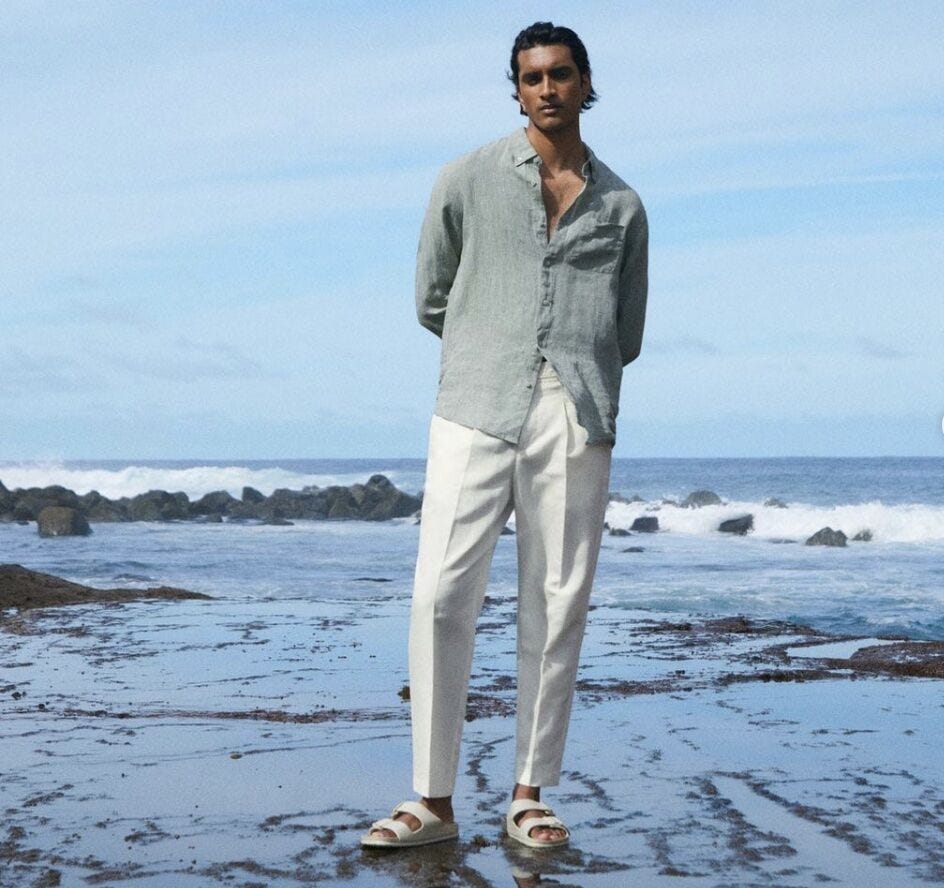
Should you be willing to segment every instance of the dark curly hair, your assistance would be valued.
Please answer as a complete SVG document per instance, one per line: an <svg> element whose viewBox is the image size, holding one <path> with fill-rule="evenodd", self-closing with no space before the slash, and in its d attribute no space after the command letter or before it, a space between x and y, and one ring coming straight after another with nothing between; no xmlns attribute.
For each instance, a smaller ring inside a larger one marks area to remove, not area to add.
<svg viewBox="0 0 944 888"><path fill-rule="evenodd" d="M578 35L571 29L561 26L556 26L551 22L536 22L520 32L515 39L511 54L509 79L516 88L512 96L517 102L519 98L518 89L519 66L518 59L519 52L539 46L562 45L569 47L574 62L581 75L591 76L591 70L586 49ZM599 99L591 82L591 88L587 98L581 103L581 110L587 110ZM526 113L521 109L520 114Z"/></svg>

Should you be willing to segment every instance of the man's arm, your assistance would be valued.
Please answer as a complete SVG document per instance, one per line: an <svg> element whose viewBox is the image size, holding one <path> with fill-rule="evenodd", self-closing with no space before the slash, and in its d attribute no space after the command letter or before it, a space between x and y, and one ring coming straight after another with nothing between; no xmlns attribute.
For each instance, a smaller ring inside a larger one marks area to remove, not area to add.
<svg viewBox="0 0 944 888"><path fill-rule="evenodd" d="M416 309L419 323L440 337L443 333L448 298L460 261L462 242L462 207L454 186L454 179L450 169L446 168L440 173L434 186L421 231L417 257L416 280Z"/></svg>
<svg viewBox="0 0 944 888"><path fill-rule="evenodd" d="M620 268L619 297L617 315L618 338L623 367L636 359L640 353L644 327L648 287L648 224L645 211L641 203L633 216L627 231L627 242Z"/></svg>

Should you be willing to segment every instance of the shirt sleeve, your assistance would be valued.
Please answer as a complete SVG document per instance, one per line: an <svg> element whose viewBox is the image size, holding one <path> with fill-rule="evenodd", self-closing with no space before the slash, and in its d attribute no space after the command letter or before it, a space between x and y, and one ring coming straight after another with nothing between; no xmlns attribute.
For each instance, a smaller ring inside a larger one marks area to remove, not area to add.
<svg viewBox="0 0 944 888"><path fill-rule="evenodd" d="M459 266L462 243L462 206L454 184L454 176L448 167L440 173L434 186L421 231L417 255L416 278L416 308L419 324L442 337L449 294Z"/></svg>
<svg viewBox="0 0 944 888"><path fill-rule="evenodd" d="M620 268L619 295L617 314L617 331L622 363L624 367L637 358L641 350L646 310L648 286L648 222L644 207L640 204L634 213L627 229L627 241Z"/></svg>

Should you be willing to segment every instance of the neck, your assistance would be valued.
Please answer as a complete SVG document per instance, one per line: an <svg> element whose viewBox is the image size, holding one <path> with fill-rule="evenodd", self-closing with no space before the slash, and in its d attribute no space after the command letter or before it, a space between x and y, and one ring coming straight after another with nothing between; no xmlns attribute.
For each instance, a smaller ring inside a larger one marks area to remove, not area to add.
<svg viewBox="0 0 944 888"><path fill-rule="evenodd" d="M539 129L530 122L525 132L529 140L545 166L554 173L566 169L573 169L579 172L586 159L586 151L580 136L579 126L570 127L562 131L546 132Z"/></svg>

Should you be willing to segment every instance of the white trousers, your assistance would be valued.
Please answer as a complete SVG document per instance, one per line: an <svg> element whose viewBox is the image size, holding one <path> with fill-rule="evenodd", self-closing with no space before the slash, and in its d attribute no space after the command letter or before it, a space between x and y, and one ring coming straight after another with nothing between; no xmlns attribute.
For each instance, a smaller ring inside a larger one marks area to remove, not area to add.
<svg viewBox="0 0 944 888"><path fill-rule="evenodd" d="M484 599L493 552L503 526L515 510L518 563L516 782L539 787L558 784L592 582L597 562L607 501L612 447L607 443L586 447L587 431L577 423L575 408L550 364L544 363L517 446L434 415L431 422L426 477L411 615L409 648L414 788L422 796L437 797L453 795L472 660L476 621Z"/></svg>

